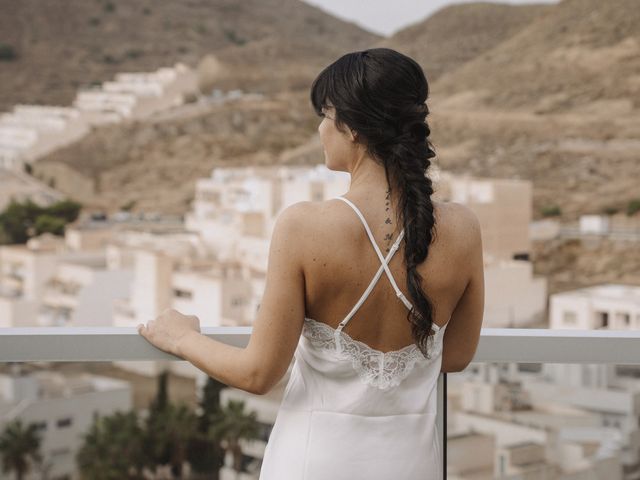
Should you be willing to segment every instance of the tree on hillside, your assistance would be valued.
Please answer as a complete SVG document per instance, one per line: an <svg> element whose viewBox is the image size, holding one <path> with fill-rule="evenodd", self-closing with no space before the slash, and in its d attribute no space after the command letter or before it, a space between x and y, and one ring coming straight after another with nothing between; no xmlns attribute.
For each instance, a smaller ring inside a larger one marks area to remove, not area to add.
<svg viewBox="0 0 640 480"><path fill-rule="evenodd" d="M43 207L35 203L30 198L21 203L13 199L0 215L0 230L5 240L1 243L25 244L30 237L46 232L63 235L65 225L76 220L82 207L80 203L69 200L60 201L47 207Z"/></svg>
<svg viewBox="0 0 640 480"><path fill-rule="evenodd" d="M65 221L61 219L47 215L41 215L36 218L34 226L35 230L35 235L40 235L43 233L49 233L60 236L64 235L65 227Z"/></svg>
<svg viewBox="0 0 640 480"><path fill-rule="evenodd" d="M74 222L78 217L82 207L80 203L67 199L56 202L45 209L45 213L49 215L63 219L68 223Z"/></svg>

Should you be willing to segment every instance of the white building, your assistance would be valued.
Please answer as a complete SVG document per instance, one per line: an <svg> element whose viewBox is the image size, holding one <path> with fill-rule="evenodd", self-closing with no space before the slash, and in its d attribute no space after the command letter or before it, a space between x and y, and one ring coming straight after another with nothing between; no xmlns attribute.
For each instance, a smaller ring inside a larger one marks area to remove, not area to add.
<svg viewBox="0 0 640 480"><path fill-rule="evenodd" d="M550 328L559 329L614 329L619 330L640 329L640 286L635 286L619 284L603 284L550 295L549 306Z"/></svg>
<svg viewBox="0 0 640 480"><path fill-rule="evenodd" d="M344 172L334 172L321 165L313 167L256 167L215 169L209 179L198 179L192 211L184 217L186 229L198 232L207 243L218 253L219 257L245 261L248 257L252 268L265 269L272 230L277 215L285 207L300 201L322 201L345 193L349 185L349 175Z"/></svg>
<svg viewBox="0 0 640 480"><path fill-rule="evenodd" d="M156 113L183 104L186 95L198 93L197 74L184 64L179 63L171 67L163 67L154 72L126 73L118 73L113 81L107 81L97 88L78 91L72 107L64 107L41 105L17 105L12 112L0 114L0 169L21 170L24 163L31 163L50 152L81 139L91 130L92 125L118 122L128 119L137 119L146 118Z"/></svg>
<svg viewBox="0 0 640 480"><path fill-rule="evenodd" d="M507 179L493 179L454 175L435 168L432 177L434 184L434 199L441 201L456 202L467 206L476 214L482 231L483 251L485 266L485 296L484 327L515 327L534 326L546 323L547 280L543 277L534 277L532 264L529 259L531 247L532 199L532 186L531 181Z"/></svg>
<svg viewBox="0 0 640 480"><path fill-rule="evenodd" d="M99 124L119 122L125 119L138 119L147 118L155 113L183 104L185 96L189 94L195 94L198 90L196 73L184 64L179 63L172 67L163 67L154 72L143 72L121 73L117 74L114 80L103 83L99 88L79 91L73 103L74 107L81 111L88 124Z"/></svg>
<svg viewBox="0 0 640 480"><path fill-rule="evenodd" d="M41 326L112 326L114 315L114 302L118 299L124 298L128 295L132 279L132 273L127 270L108 269L103 252L95 254L85 255L59 262L53 274L46 283L38 313L37 324Z"/></svg>
<svg viewBox="0 0 640 480"><path fill-rule="evenodd" d="M67 245L64 239L51 234L44 234L29 240L25 245L0 246L0 326L9 327L42 326L108 326L113 324L113 300L126 296L131 282L131 273L125 270L109 269L106 264L104 251L86 250L74 250Z"/></svg>
<svg viewBox="0 0 640 480"><path fill-rule="evenodd" d="M83 444L83 435L87 432L94 420L94 416L111 415L117 411L128 412L133 406L131 387L127 382L106 377L87 374L71 377L67 377L55 372L42 371L29 374L21 374L17 372L9 374L0 374L0 433L8 423L19 418L25 426L33 423L37 425L41 440L40 451L43 457L42 466L31 470L24 480L38 480L42 478L79 478L76 465L75 456ZM14 475L3 474L0 469L0 480L13 480ZM44 473L48 468L48 477Z"/></svg>
<svg viewBox="0 0 640 480"><path fill-rule="evenodd" d="M448 376L448 435L454 436L453 455L449 460L452 466L453 478L529 478L554 479L624 478L622 470L638 464L640 449L637 419L640 392L619 392L569 387L545 378L544 373L532 374L518 373L519 381L509 380L502 365L479 364L459 375ZM626 417L628 422L612 423L611 416L615 411ZM491 449L487 436L494 441L492 452L479 455L475 447ZM461 450L456 456L455 443L457 439L464 439L465 456Z"/></svg>
<svg viewBox="0 0 640 480"><path fill-rule="evenodd" d="M84 136L89 130L89 125L82 119L79 111L74 108L39 105L16 105L12 112L0 115L0 149L8 147L14 147L21 164L26 162L30 163L56 149L76 141ZM4 168L11 169L16 169L21 165L4 163Z"/></svg>
<svg viewBox="0 0 640 480"><path fill-rule="evenodd" d="M579 229L581 233L587 233L604 234L609 233L609 215L581 215L579 219Z"/></svg>

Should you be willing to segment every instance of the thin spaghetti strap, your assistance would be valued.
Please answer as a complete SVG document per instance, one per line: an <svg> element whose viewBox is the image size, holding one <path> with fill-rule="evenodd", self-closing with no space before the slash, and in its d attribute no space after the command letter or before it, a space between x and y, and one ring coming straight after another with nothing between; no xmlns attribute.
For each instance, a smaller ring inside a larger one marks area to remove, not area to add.
<svg viewBox="0 0 640 480"><path fill-rule="evenodd" d="M361 297L349 313L340 323L337 330L342 330L360 307L368 297L371 292L384 271L384 267L385 266L381 265L367 288ZM396 240L390 250L385 259L385 265L389 262L399 247L400 242L403 236L404 235L400 235Z"/></svg>
<svg viewBox="0 0 640 480"><path fill-rule="evenodd" d="M408 309L412 309L412 305L402 292L397 285L389 268L378 246L365 218L358 208L358 207L345 197L339 196L338 199L342 200L352 207L360 219L364 226L368 236L384 269L386 274L390 281L396 293L396 295L405 305ZM404 234L404 230L403 228L398 238L401 238Z"/></svg>
<svg viewBox="0 0 640 480"><path fill-rule="evenodd" d="M390 260L398 249L401 240L403 236L403 232L402 232L392 246L385 259L385 263L381 265L366 290L356 304L345 318L340 323L334 332L334 338L336 347L338 352L342 352L342 346L339 340L340 333L356 312L368 297L381 276L385 265L387 265Z"/></svg>

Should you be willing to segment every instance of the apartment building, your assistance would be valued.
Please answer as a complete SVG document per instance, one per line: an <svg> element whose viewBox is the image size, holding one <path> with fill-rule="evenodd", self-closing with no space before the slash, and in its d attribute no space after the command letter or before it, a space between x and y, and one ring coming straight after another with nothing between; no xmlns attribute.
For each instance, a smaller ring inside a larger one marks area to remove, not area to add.
<svg viewBox="0 0 640 480"><path fill-rule="evenodd" d="M484 327L517 327L546 325L547 278L534 276L532 264L529 259L531 247L530 226L532 219L532 185L530 181L511 179L491 179L455 175L434 167L434 199L441 201L448 201L463 204L470 208L477 216L482 230L483 254L485 265L485 300Z"/></svg>
<svg viewBox="0 0 640 480"><path fill-rule="evenodd" d="M640 287L621 284L601 284L593 286L552 294L549 299L549 312L550 328L559 329L640 329Z"/></svg>
<svg viewBox="0 0 640 480"><path fill-rule="evenodd" d="M117 73L113 81L108 81L94 88L80 90L70 107L39 105L16 105L12 111L0 115L0 169L22 170L24 164L33 162L50 152L79 140L91 130L92 126L119 122L131 119L143 119L157 113L183 104L186 95L198 93L197 73L180 62L171 67L163 67L153 72Z"/></svg>
<svg viewBox="0 0 640 480"><path fill-rule="evenodd" d="M64 478L75 479L79 478L75 457L83 443L83 435L88 431L96 416L111 415L117 411L128 412L133 406L131 387L128 382L107 377L89 374L73 375L64 375L58 372L44 371L23 374L16 365L14 371L8 374L0 374L0 432L13 420L20 417L24 425L36 424L41 441L40 450L44 461L30 471L24 480L38 480L42 478ZM0 480L13 480L14 475L0 472Z"/></svg>

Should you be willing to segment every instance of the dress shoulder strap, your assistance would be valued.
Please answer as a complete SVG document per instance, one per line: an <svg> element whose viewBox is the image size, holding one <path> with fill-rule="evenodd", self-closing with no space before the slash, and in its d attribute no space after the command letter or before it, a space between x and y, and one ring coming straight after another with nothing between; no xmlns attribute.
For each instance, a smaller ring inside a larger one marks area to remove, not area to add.
<svg viewBox="0 0 640 480"><path fill-rule="evenodd" d="M388 266L388 263L395 252L399 247L400 242L404 236L404 229L399 234L386 259L382 254L378 246L366 220L360 210L349 200L344 197L340 196L336 198L341 200L348 204L357 214L364 226L368 236L372 244L381 263L381 267L362 297L348 316L341 322L340 327L347 323L351 317L364 301L379 278L383 270L386 274L394 289L398 298L403 302L408 309L412 309L412 305L399 288Z"/></svg>

